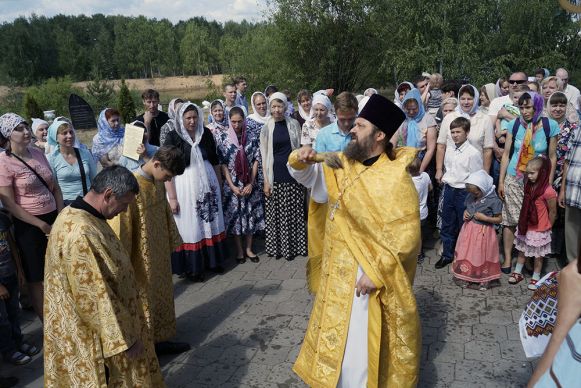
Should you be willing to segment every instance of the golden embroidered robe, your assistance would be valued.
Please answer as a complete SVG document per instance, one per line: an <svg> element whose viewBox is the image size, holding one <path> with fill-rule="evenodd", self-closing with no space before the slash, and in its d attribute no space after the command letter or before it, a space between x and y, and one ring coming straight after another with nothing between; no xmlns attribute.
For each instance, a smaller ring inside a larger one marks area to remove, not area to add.
<svg viewBox="0 0 581 388"><path fill-rule="evenodd" d="M142 301L147 325L150 329L155 343L171 339L176 333L176 323L171 264L171 254L182 242L180 235L171 212L163 182L155 182L138 173L134 174L139 184L140 192L125 212L121 213L109 222L128 253L135 272L140 300Z"/></svg>
<svg viewBox="0 0 581 388"><path fill-rule="evenodd" d="M144 317L138 298L134 273L130 260L119 240L105 220L100 219L83 210L66 207L60 214L52 227L46 255L44 290L44 387L165 387L149 332L143 323ZM127 359L125 352L137 339L141 340L145 349L141 356L134 360ZM105 366L109 369L109 382L106 381Z"/></svg>
<svg viewBox="0 0 581 388"><path fill-rule="evenodd" d="M325 165L322 166L328 197L329 208L323 222L325 226L321 273L314 304L304 341L293 369L308 385L315 387L336 387L340 377L359 265L378 288L369 298L368 322L368 387L416 387L418 380L421 341L419 317L412 288L420 239L419 199L413 182L406 169L417 153L416 149L402 148L396 151L396 159L392 161L384 154L365 172L366 166L358 162L351 163L340 153L344 168L334 170ZM306 168L293 153L289 158L289 165L297 171ZM331 221L329 216L340 192L344 192Z"/></svg>

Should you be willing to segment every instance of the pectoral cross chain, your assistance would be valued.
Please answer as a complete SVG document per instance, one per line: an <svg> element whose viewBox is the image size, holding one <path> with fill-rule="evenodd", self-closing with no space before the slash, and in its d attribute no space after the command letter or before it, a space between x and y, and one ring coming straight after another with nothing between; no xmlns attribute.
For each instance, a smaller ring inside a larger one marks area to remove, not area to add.
<svg viewBox="0 0 581 388"><path fill-rule="evenodd" d="M334 220L334 217L335 213L340 206L340 196L334 204L333 203L332 209L329 216L330 220Z"/></svg>

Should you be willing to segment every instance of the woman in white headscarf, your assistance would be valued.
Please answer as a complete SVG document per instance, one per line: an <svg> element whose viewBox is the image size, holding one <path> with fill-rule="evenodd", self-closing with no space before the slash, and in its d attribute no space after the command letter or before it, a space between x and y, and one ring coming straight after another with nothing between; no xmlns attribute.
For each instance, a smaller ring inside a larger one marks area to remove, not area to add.
<svg viewBox="0 0 581 388"><path fill-rule="evenodd" d="M302 126L301 137L301 145L309 145L314 148L316 140L319 130L335 121L335 116L332 103L326 95L316 94L313 98L309 118Z"/></svg>
<svg viewBox="0 0 581 388"><path fill-rule="evenodd" d="M168 114L169 118L167 122L161 127L160 132L160 144L163 145L165 144L165 140L169 132L175 130L176 126L176 114L179 109L184 101L179 98L173 98L168 105Z"/></svg>
<svg viewBox="0 0 581 388"><path fill-rule="evenodd" d="M47 136L49 124L48 122L42 119L32 118L32 123L31 127L35 140L33 141L33 145L43 150L44 150L47 142Z"/></svg>
<svg viewBox="0 0 581 388"><path fill-rule="evenodd" d="M190 102L185 102L177 112L176 123L176 130L169 133L166 139L165 145L174 145L184 152L186 167L185 172L166 184L170 206L183 241L172 255L172 272L184 276L195 282L203 281L206 268L218 273L223 272L223 263L225 256L225 241L226 237L221 200L221 184L218 179L220 172L215 140L210 130L203 127L203 114L201 108Z"/></svg>
<svg viewBox="0 0 581 388"><path fill-rule="evenodd" d="M287 103L286 96L282 93L277 92L270 95L269 102L271 116L262 128L260 138L260 150L264 172L264 193L266 197L266 253L277 258L284 257L289 261L298 256L305 256L307 252L307 234L305 214L305 205L306 193L305 188L290 176L286 165L291 151L300 147L301 129L297 121L284 115Z"/></svg>
<svg viewBox="0 0 581 388"><path fill-rule="evenodd" d="M270 113L268 107L267 99L264 93L257 91L252 94L251 99L251 104L253 113L247 116L246 125L246 129L249 135L249 136L259 138L262 127L266 122L270 116Z"/></svg>

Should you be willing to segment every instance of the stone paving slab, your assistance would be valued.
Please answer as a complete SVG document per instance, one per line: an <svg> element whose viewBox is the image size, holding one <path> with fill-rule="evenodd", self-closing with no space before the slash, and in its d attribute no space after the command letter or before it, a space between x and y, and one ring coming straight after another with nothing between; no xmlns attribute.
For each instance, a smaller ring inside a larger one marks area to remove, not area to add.
<svg viewBox="0 0 581 388"><path fill-rule="evenodd" d="M213 275L203 283L192 283L174 276L178 338L192 344L192 350L181 355L161 357L160 362L168 387L226 387L263 388L306 387L291 369L300 347L313 301L306 289L305 272L306 259L300 257L291 262L269 258L262 254L260 263L236 264L232 261L223 275ZM518 319L530 294L525 283L515 286L508 286L506 276L501 279L502 286L485 292L460 288L454 285L449 269L434 270L433 264L438 260L432 249L423 264L418 266L414 288L421 317L423 344L419 387L504 387L523 387L534 368L534 362L525 358L518 334ZM29 365L18 367L0 364L0 375L17 375L23 387L42 387L42 352ZM28 340L40 345L42 337L41 325L31 312L24 311L22 318L23 331ZM551 261L546 267L553 271L557 265Z"/></svg>

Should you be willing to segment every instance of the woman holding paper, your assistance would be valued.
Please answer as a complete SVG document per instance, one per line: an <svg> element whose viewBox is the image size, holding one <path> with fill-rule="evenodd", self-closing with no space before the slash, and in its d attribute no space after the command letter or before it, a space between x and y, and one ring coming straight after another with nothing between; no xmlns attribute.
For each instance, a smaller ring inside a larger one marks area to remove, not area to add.
<svg viewBox="0 0 581 388"><path fill-rule="evenodd" d="M47 143L54 150L47 157L53 173L61 189L65 206L67 205L79 196L83 196L87 193L92 181L96 174L96 163L90 152L86 148L75 147L76 135L74 129L67 121L56 120L48 127Z"/></svg>
<svg viewBox="0 0 581 388"><path fill-rule="evenodd" d="M125 130L121 125L120 114L118 110L110 108L106 108L100 113L97 125L98 127L98 132L94 137L92 151L94 158L101 163L104 168L117 164L122 154L124 136Z"/></svg>

